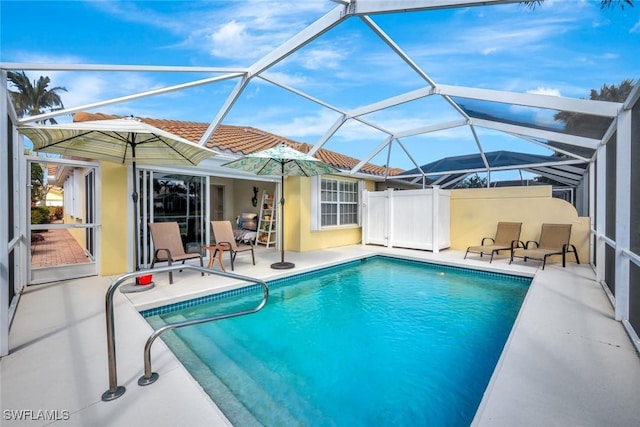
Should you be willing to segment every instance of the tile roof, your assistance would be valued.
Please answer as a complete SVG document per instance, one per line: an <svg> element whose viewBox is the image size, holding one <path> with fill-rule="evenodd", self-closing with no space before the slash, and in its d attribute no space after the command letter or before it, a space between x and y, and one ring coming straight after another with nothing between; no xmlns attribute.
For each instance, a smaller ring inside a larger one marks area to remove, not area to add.
<svg viewBox="0 0 640 427"><path fill-rule="evenodd" d="M311 150L312 145L299 142L252 127L220 124L205 145L209 148L220 152L244 155L270 148L283 143L299 151L306 153ZM210 124L205 123L147 118L137 118L141 121L191 141L198 142ZM318 159L341 170L349 170L355 167L360 161L352 157L321 148L313 155ZM100 113L79 112L74 115L73 122L112 119L123 117ZM366 163L359 172L377 176L384 176L386 167ZM403 169L393 168L388 171L390 176L402 173Z"/></svg>

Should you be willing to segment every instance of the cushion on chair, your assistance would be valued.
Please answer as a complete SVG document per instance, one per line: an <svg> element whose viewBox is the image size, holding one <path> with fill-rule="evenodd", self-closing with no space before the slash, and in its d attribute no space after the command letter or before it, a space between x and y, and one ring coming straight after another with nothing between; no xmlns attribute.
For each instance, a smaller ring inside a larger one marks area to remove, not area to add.
<svg viewBox="0 0 640 427"><path fill-rule="evenodd" d="M236 222L238 227L244 230L255 231L257 230L258 216L256 213L240 213L238 217Z"/></svg>

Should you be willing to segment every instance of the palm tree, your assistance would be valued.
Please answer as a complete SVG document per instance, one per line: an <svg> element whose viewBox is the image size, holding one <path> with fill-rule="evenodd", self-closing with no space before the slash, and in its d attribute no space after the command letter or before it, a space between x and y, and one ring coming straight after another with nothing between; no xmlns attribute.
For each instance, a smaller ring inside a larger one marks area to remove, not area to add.
<svg viewBox="0 0 640 427"><path fill-rule="evenodd" d="M598 139L602 137L602 129L606 129L611 122L611 118L602 117L570 112L562 111L555 114L555 120L564 122L566 131L584 136ZM613 102L624 102L633 89L634 84L632 79L625 79L619 85L611 84L612 85L603 84L600 90L591 89L590 94L590 99Z"/></svg>
<svg viewBox="0 0 640 427"><path fill-rule="evenodd" d="M564 111L560 111L553 116L555 120L564 124L564 131L568 133L584 137L596 139L601 139L604 133L608 128L612 120L611 118L579 113ZM633 89L634 85L633 80L629 79L625 79L619 85L611 84L612 85L603 84L599 91L596 89L591 89L590 94L590 99L613 102L624 102ZM555 141L549 141L549 145L572 153L587 158L591 158L596 151L589 148L579 147ZM554 156L561 157L566 157L565 155L555 151Z"/></svg>
<svg viewBox="0 0 640 427"><path fill-rule="evenodd" d="M10 96L17 113L19 117L39 115L46 112L59 110L65 108L58 92L68 90L64 87L58 86L52 88L48 88L51 81L49 77L45 76L40 76L40 78L32 83L26 75L24 71L19 73L10 71L8 74L8 80L15 90L9 90ZM55 119L50 118L49 123L56 123Z"/></svg>

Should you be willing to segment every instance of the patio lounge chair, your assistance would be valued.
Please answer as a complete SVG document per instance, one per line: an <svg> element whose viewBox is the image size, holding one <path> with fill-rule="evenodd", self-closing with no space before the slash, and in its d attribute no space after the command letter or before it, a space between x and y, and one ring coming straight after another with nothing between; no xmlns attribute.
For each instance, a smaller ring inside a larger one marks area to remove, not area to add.
<svg viewBox="0 0 640 427"><path fill-rule="evenodd" d="M472 246L468 247L464 258L466 258L469 252L475 253L479 253L481 257L485 254L491 254L490 262L491 264L494 254L504 250L509 250L512 254L514 249L521 246L524 247L524 244L519 240L520 236L522 223L518 222L498 222L495 238L487 237L483 238L480 246ZM489 240L493 244L484 244Z"/></svg>
<svg viewBox="0 0 640 427"><path fill-rule="evenodd" d="M211 221L212 230L216 244L224 248L223 251L229 251L232 271L234 270L234 263L237 253L247 251L251 251L253 265L255 265L255 259L254 248L252 244L238 244L235 239L231 223L232 222L228 221Z"/></svg>
<svg viewBox="0 0 640 427"><path fill-rule="evenodd" d="M179 226L177 222L160 222L158 223L149 223L149 226L155 250L151 267L152 269L156 262L168 262L169 267L174 262L182 261L183 265L186 260L200 258L200 265L203 266L203 258L200 252L189 253L185 252L180 232ZM173 274L170 270L169 275L170 284L173 284Z"/></svg>
<svg viewBox="0 0 640 427"><path fill-rule="evenodd" d="M576 248L570 241L571 233L571 224L542 224L542 227L539 241L527 241L524 249L519 249L512 252L510 263L512 262L514 257L522 257L525 261L530 258L543 261L542 269L544 270L547 257L554 255L562 255L562 266L566 267L566 254L572 252L575 257L576 263L580 264Z"/></svg>

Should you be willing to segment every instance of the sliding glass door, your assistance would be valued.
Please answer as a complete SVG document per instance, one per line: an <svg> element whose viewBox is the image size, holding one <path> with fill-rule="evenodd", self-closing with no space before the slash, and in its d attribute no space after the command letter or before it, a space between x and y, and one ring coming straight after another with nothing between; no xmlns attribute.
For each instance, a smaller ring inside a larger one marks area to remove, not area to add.
<svg viewBox="0 0 640 427"><path fill-rule="evenodd" d="M206 177L169 172L145 171L140 171L140 180L141 225L140 244L142 248L140 265L149 266L152 260L151 239L148 227L149 222L177 222L179 226L186 252L198 252L206 240L206 204L208 195L206 189Z"/></svg>

